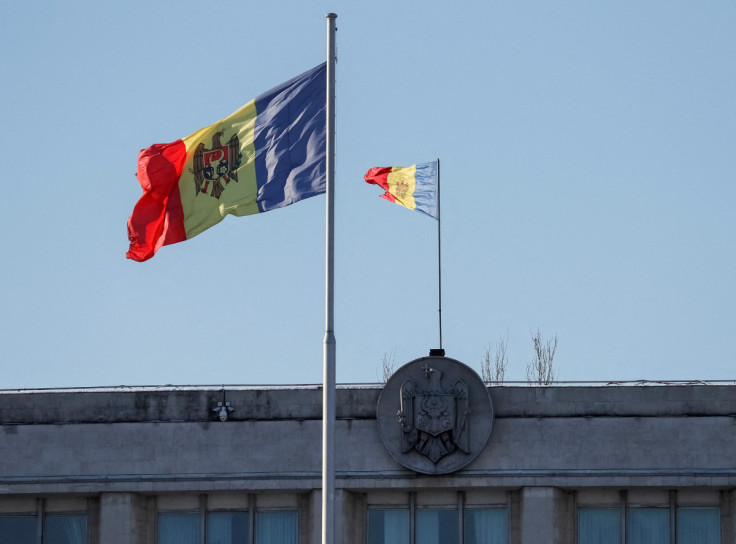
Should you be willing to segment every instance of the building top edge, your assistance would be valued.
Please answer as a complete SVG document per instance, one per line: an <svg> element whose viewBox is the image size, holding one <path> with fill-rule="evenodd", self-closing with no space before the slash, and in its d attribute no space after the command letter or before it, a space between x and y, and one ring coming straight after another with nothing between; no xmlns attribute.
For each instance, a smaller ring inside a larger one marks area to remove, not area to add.
<svg viewBox="0 0 736 544"><path fill-rule="evenodd" d="M94 393L129 392L219 391L238 391L321 390L322 384L259 384L175 385L168 384L164 385L125 385L103 386L61 387L37 388L16 388L0 389L0 394ZM612 381L557 381L547 384L530 383L526 381L505 381L501 383L486 383L489 388L561 388L565 387L594 388L627 387L671 387L694 386L721 386L736 385L736 380L642 380ZM384 383L343 383L336 386L338 390L379 390L384 387Z"/></svg>

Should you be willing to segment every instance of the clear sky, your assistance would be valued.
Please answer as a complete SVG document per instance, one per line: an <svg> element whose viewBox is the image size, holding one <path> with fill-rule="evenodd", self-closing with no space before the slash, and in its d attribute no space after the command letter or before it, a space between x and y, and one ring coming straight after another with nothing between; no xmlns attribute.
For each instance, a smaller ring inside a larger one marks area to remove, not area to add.
<svg viewBox="0 0 736 544"><path fill-rule="evenodd" d="M377 382L385 354L401 365L438 346L436 222L379 198L380 190L363 182L363 174L372 166L404 165L442 159L443 340L447 354L479 370L485 348L508 334L508 380L523 380L532 354L531 333L559 340L554 366L560 380L631 380L736 379L736 8L732 0L516 1L421 2L225 1L42 2L38 0L0 5L1 143L6 158L0 202L2 265L0 293L0 388L168 384L274 384L321 383L324 328L325 198L321 196L257 216L229 218L192 240L164 248L146 264L126 260L126 221L142 191L135 177L138 150L175 140L225 117L257 95L326 60L326 12L337 12L336 297L337 382Z"/></svg>

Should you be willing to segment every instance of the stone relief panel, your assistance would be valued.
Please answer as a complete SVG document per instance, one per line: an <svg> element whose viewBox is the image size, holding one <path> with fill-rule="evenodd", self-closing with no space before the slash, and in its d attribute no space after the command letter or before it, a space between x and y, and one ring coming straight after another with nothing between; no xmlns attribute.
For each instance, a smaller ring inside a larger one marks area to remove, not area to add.
<svg viewBox="0 0 736 544"><path fill-rule="evenodd" d="M377 409L377 418L381 437L386 447L394 459L407 468L425 474L445 474L459 470L474 460L488 442L493 424L493 408L487 388L478 375L463 363L446 357L429 356L414 360L398 369L387 382L379 398Z"/></svg>

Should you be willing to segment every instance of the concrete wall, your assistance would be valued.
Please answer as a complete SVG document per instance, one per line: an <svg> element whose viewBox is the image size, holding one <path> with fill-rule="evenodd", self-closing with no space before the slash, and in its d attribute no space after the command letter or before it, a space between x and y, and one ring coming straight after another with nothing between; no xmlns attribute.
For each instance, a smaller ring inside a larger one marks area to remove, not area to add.
<svg viewBox="0 0 736 544"><path fill-rule="evenodd" d="M155 539L151 538L154 534L155 504L151 498L130 493L102 493L100 498L99 519L99 542L107 544L154 544Z"/></svg>
<svg viewBox="0 0 736 544"><path fill-rule="evenodd" d="M635 387L492 387L490 391L496 417L489 443L476 460L458 473L433 477L409 472L390 457L379 436L375 413L380 387L342 387L337 394L336 476L338 533L345 542L361 543L365 530L365 510L372 491L425 497L433 493L496 489L509 495L513 544L574 543L576 494L582 490L659 489L705 489L721 495L723 542L735 542L736 524L734 512L736 480L736 386L691 385ZM292 494L298 503L302 544L320 541L321 395L320 387L284 388L181 389L19 392L0 393L0 511L12 511L3 501L33 505L36 497L82 497L96 502L95 538L106 544L154 544L157 496L238 493L250 496L266 493ZM235 408L225 423L218 420L213 408L225 399Z"/></svg>
<svg viewBox="0 0 736 544"><path fill-rule="evenodd" d="M235 409L227 422L219 422L211 408L222 398L222 391L62 392L0 394L0 493L25 493L83 491L117 492L198 490L202 489L309 490L320 487L321 391L314 389L233 390L225 394ZM378 433L374 410L380 388L339 389L336 467L339 487L356 490L383 487L559 486L663 486L700 485L730 487L736 485L733 453L736 449L736 387L710 386L655 387L496 387L491 389L496 417L489 443L479 457L464 470L446 477L422 477L401 467L388 454Z"/></svg>

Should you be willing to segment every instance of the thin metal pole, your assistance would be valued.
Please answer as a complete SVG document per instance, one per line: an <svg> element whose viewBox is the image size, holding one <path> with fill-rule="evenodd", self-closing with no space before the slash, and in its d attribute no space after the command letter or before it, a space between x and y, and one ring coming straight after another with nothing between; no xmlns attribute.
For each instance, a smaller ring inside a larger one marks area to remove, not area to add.
<svg viewBox="0 0 736 544"><path fill-rule="evenodd" d="M438 252L438 307L439 329L439 348L443 350L442 333L442 291L441 268L441 232L440 223L441 219L440 202L440 161L438 157L437 162L437 202Z"/></svg>
<svg viewBox="0 0 736 544"><path fill-rule="evenodd" d="M207 533L207 509L208 503L206 494L199 494L199 506L200 528L200 536L199 543L206 543Z"/></svg>
<svg viewBox="0 0 736 544"><path fill-rule="evenodd" d="M37 508L36 531L36 544L42 544L43 540L43 528L45 516L45 499L41 498L36 499Z"/></svg>
<svg viewBox="0 0 736 544"><path fill-rule="evenodd" d="M458 542L461 543L465 542L464 532L465 502L465 491L458 491L457 502L458 528Z"/></svg>
<svg viewBox="0 0 736 544"><path fill-rule="evenodd" d="M334 514L335 492L335 472L334 468L336 396L336 341L334 333L334 160L335 112L334 108L335 98L335 68L336 58L335 51L336 13L327 13L327 40L326 154L326 206L327 210L326 231L326 326L324 343L323 392L322 477L322 544L335 544L335 518Z"/></svg>
<svg viewBox="0 0 736 544"><path fill-rule="evenodd" d="M410 492L409 495L409 536L409 544L417 544L416 539L416 529L415 531L416 523L416 492Z"/></svg>

